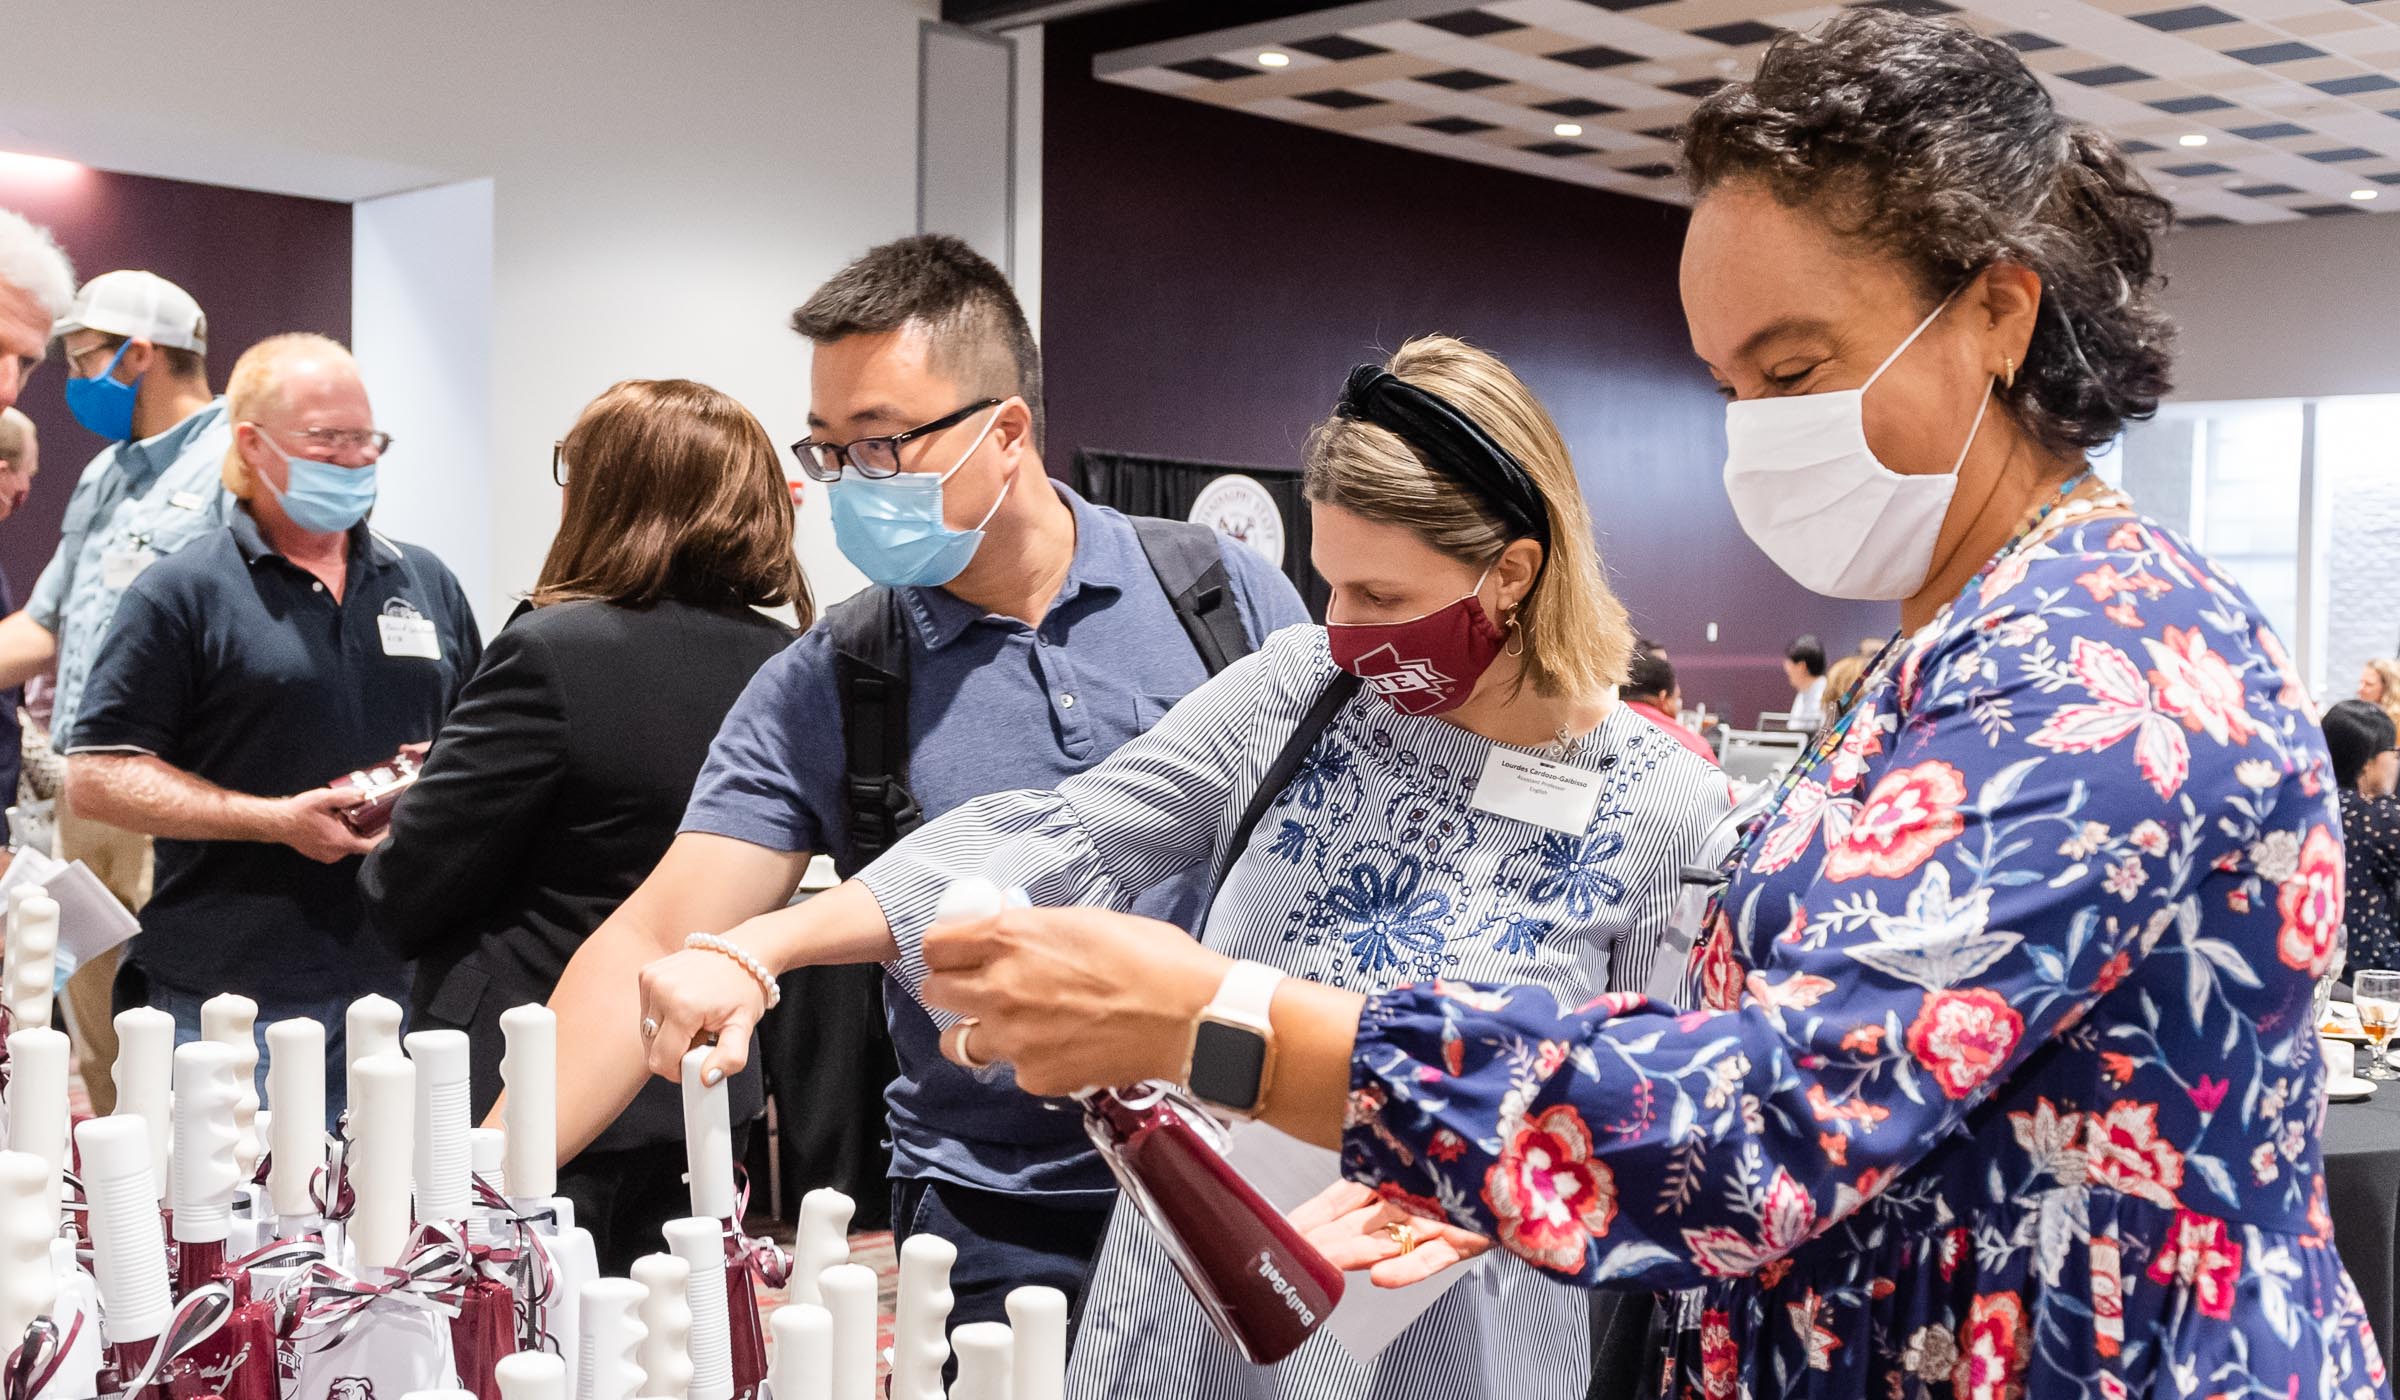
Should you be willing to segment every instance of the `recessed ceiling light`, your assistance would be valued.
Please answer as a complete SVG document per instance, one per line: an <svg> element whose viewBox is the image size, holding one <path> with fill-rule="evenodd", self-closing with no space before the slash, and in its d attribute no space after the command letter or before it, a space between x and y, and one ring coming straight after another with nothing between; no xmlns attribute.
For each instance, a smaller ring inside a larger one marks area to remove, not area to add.
<svg viewBox="0 0 2400 1400"><path fill-rule="evenodd" d="M2183 134L2179 139L2179 145L2189 148L2203 147L2208 144L2209 139L2205 134L2197 133Z"/></svg>
<svg viewBox="0 0 2400 1400"><path fill-rule="evenodd" d="M1284 52L1269 50L1260 53L1257 60L1260 66L1270 68L1280 68L1290 65L1291 57Z"/></svg>
<svg viewBox="0 0 2400 1400"><path fill-rule="evenodd" d="M2351 190L2349 197L2351 200L2363 202L2376 199L2381 191L2369 188Z"/></svg>
<svg viewBox="0 0 2400 1400"><path fill-rule="evenodd" d="M1560 122L1553 127L1555 136L1571 138L1581 136L1584 128L1579 124L1571 122Z"/></svg>
<svg viewBox="0 0 2400 1400"><path fill-rule="evenodd" d="M1729 56L1717 58L1711 65L1717 73L1730 76L1739 70L1740 64L1739 59Z"/></svg>

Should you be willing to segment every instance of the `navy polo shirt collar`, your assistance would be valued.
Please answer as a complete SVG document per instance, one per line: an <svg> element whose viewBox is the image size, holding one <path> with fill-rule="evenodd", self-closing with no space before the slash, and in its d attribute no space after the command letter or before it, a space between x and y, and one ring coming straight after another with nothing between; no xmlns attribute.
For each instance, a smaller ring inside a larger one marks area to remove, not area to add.
<svg viewBox="0 0 2400 1400"><path fill-rule="evenodd" d="M348 576L355 579L368 571L380 572L400 563L402 557L397 548L377 536L363 519L348 530ZM231 513L230 532L238 550L247 564L255 566L264 558L284 558L265 538L248 504L244 502Z"/></svg>
<svg viewBox="0 0 2400 1400"><path fill-rule="evenodd" d="M1091 505L1067 486L1054 480L1053 486L1072 511L1077 539L1067 575L1050 610L1059 611L1088 591L1096 597L1113 597L1123 593L1124 579L1150 576L1150 565L1130 524ZM1021 620L997 617L941 588L907 587L899 590L928 652L938 652L953 643L971 627L987 620L1006 626L1023 627Z"/></svg>

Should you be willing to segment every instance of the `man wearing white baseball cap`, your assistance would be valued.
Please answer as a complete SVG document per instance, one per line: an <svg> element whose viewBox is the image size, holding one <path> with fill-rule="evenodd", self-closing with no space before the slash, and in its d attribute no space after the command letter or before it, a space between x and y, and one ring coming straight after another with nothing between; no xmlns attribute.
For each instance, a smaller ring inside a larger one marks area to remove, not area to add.
<svg viewBox="0 0 2400 1400"><path fill-rule="evenodd" d="M25 381L45 357L54 320L68 311L74 288L72 266L48 232L11 210L0 209L0 409L13 406Z"/></svg>
<svg viewBox="0 0 2400 1400"><path fill-rule="evenodd" d="M64 396L79 424L112 442L85 467L68 501L57 550L37 581L27 605L0 620L0 687L19 685L55 661L57 670L51 740L60 753L71 743L80 700L123 591L148 565L226 524L231 506L219 472L232 438L222 399L212 398L207 378L205 316L188 292L151 272L130 270L107 273L84 283L56 327L68 373ZM127 907L138 912L151 893L151 849L147 837L80 816L64 801L58 811L59 854L84 861ZM79 969L67 987L74 1029L87 1064L114 1059L110 996L118 959L113 953ZM113 1108L113 1084L96 1075L89 1084L96 1113Z"/></svg>

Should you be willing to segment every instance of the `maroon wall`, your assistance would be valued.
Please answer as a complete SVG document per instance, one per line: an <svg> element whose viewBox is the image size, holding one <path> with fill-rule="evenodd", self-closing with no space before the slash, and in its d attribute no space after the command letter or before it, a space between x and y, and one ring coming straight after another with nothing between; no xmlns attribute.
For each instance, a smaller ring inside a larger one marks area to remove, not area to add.
<svg viewBox="0 0 2400 1400"><path fill-rule="evenodd" d="M242 350L274 333L308 329L348 342L351 304L351 214L349 205L72 167L0 162L0 204L50 228L73 260L79 279L126 267L151 270L183 287L198 300L209 321L209 377L219 391ZM0 561L21 604L55 547L65 503L79 473L105 443L75 424L63 404L63 359L55 350L18 405L36 421L41 445L41 473L25 508L0 526Z"/></svg>
<svg viewBox="0 0 2400 1400"><path fill-rule="evenodd" d="M1227 461L1295 464L1308 427L1330 409L1348 368L1423 332L1457 333L1503 356L1545 400L1575 454L1608 565L1641 630L1669 646L1688 697L1747 720L1790 702L1777 659L1791 636L1814 630L1836 654L1895 623L1892 608L1821 600L1795 586L1743 537L1719 486L1723 408L1688 345L1675 280L1684 213L1676 208L1290 125L1094 80L1091 54L1149 38L1139 13L1051 25L1045 72L1043 310L1052 464L1062 468L1079 446Z"/></svg>

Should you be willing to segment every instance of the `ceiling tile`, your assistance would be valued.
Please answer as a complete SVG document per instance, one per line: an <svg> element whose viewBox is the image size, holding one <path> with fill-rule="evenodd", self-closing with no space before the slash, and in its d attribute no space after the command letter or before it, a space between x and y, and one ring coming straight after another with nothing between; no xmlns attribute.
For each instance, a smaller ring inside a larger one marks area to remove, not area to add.
<svg viewBox="0 0 2400 1400"><path fill-rule="evenodd" d="M1450 116L1421 121L1413 124L1424 129L1450 135L1468 135L1480 132L1499 129L1496 124L1463 117Z"/></svg>
<svg viewBox="0 0 2400 1400"><path fill-rule="evenodd" d="M1292 42L1287 47L1330 61L1340 61L1377 55L1388 51L1380 47L1342 35L1336 34Z"/></svg>
<svg viewBox="0 0 2400 1400"><path fill-rule="evenodd" d="M1606 46L1590 46L1547 55L1556 61L1587 69L1600 69L1647 61L1645 56Z"/></svg>
<svg viewBox="0 0 2400 1400"><path fill-rule="evenodd" d="M1346 110L1370 106L1385 105L1382 99L1342 89L1331 89L1308 93L1296 94L1297 100L1336 110Z"/></svg>
<svg viewBox="0 0 2400 1400"><path fill-rule="evenodd" d="M1417 22L1461 37L1479 37L1516 30L1527 27L1517 21L1481 9L1470 9L1418 20Z"/></svg>
<svg viewBox="0 0 2400 1400"><path fill-rule="evenodd" d="M1580 98L1570 98L1535 104L1535 109L1566 118L1579 118L1606 114L1621 110L1611 105Z"/></svg>
<svg viewBox="0 0 2400 1400"><path fill-rule="evenodd" d="M2154 74L2123 64L2112 64L2061 74L2067 80L2093 87L2102 87L2149 80Z"/></svg>
<svg viewBox="0 0 2400 1400"><path fill-rule="evenodd" d="M1768 42L1784 31L1775 26L1755 21L1745 20L1688 31L1700 37L1732 47Z"/></svg>
<svg viewBox="0 0 2400 1400"><path fill-rule="evenodd" d="M2238 17L2211 5L2195 5L2182 8L2128 16L2137 22L2160 31L2175 32L2237 22Z"/></svg>
<svg viewBox="0 0 2400 1400"><path fill-rule="evenodd" d="M1507 79L1468 69L1462 68L1418 75L1417 81L1450 90L1463 92L1503 85Z"/></svg>

